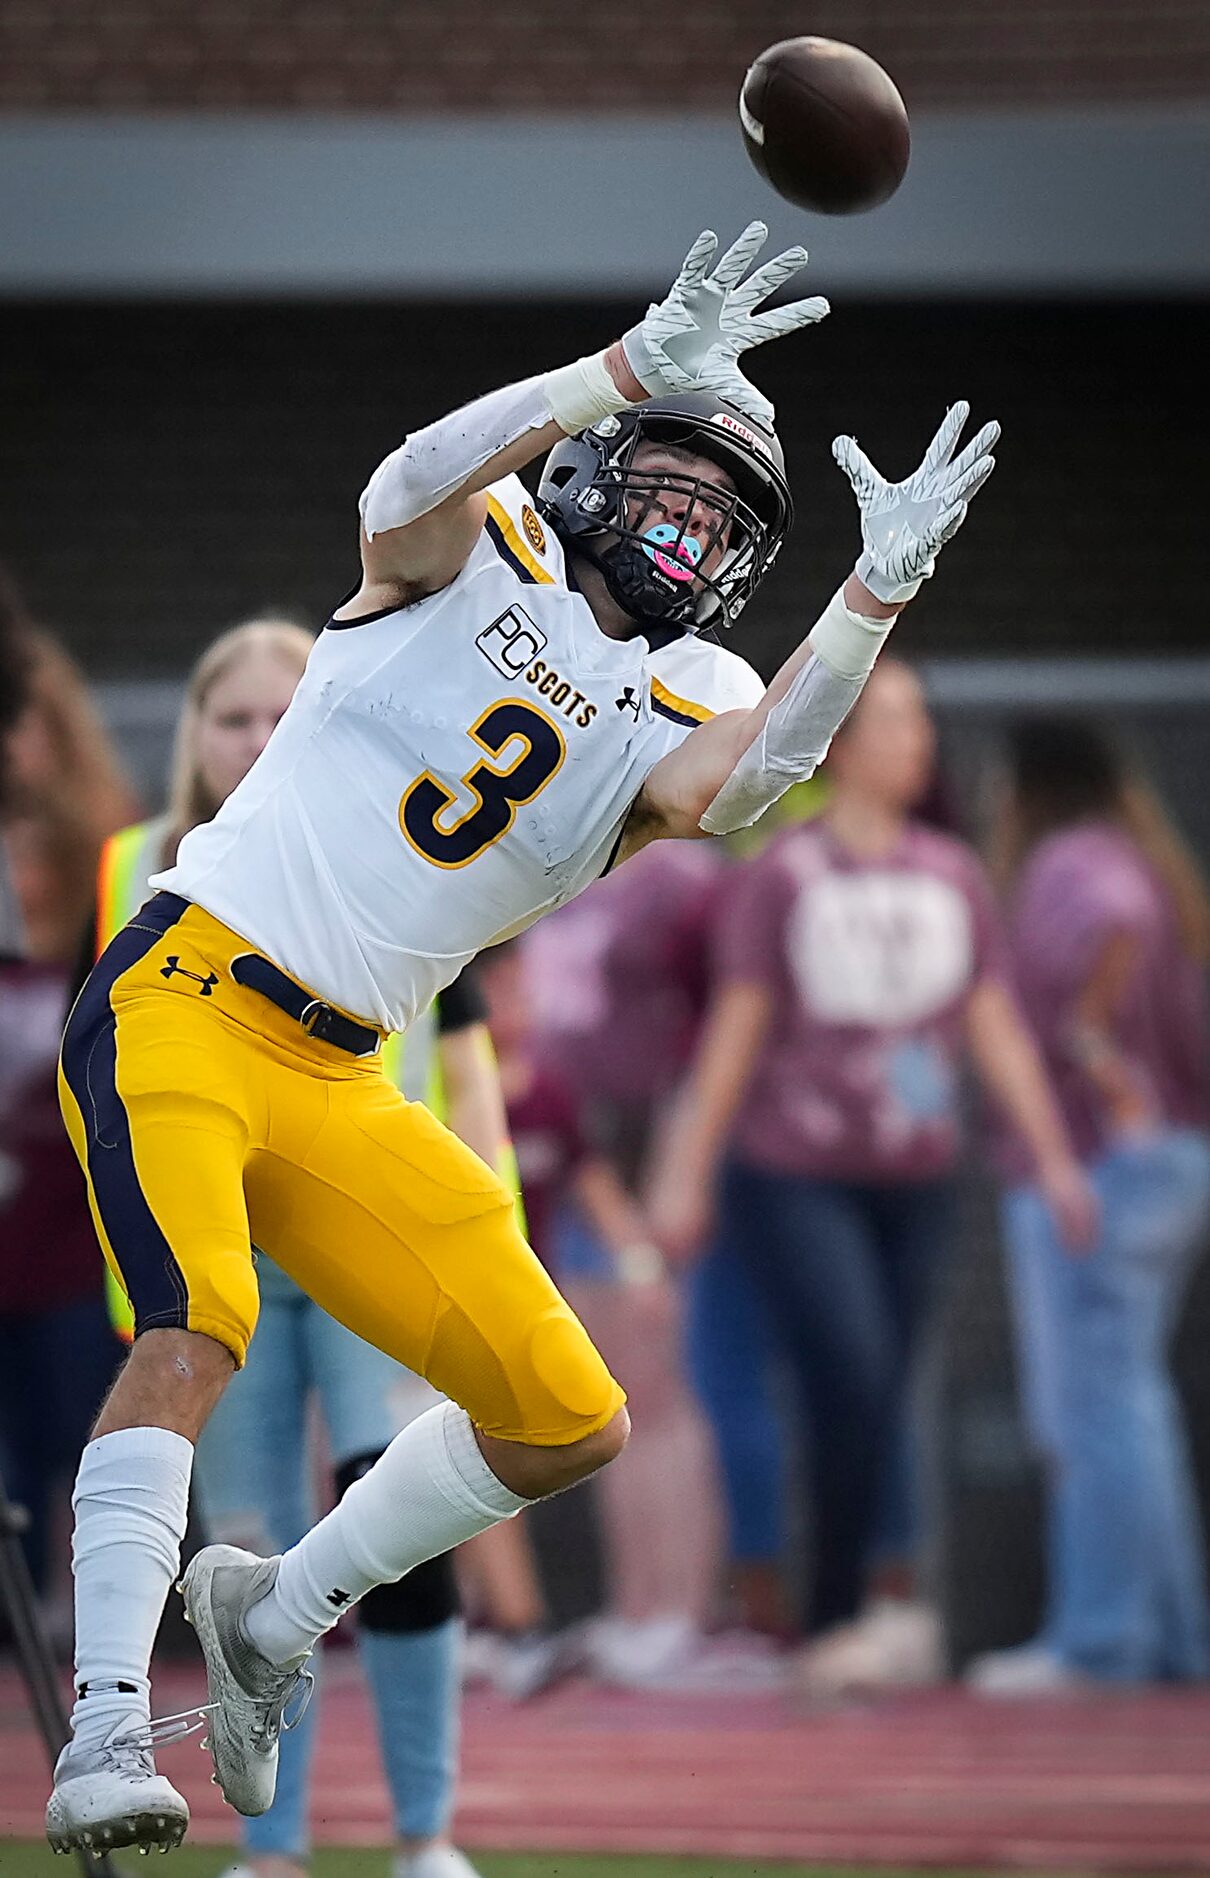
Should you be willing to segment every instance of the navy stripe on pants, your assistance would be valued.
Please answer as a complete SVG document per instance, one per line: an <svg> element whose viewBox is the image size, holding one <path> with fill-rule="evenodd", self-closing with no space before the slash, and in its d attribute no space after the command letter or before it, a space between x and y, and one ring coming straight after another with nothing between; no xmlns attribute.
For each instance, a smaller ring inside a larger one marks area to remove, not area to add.
<svg viewBox="0 0 1210 1878"><path fill-rule="evenodd" d="M63 1074L81 1112L86 1136L88 1174L107 1239L120 1266L123 1281L136 1312L135 1334L146 1328L187 1327L189 1299L185 1277L141 1190L133 1153L130 1122L116 1084L116 1017L110 1000L113 987L181 918L190 903L172 894L158 894L111 941L86 982L68 1020L61 1052Z"/></svg>

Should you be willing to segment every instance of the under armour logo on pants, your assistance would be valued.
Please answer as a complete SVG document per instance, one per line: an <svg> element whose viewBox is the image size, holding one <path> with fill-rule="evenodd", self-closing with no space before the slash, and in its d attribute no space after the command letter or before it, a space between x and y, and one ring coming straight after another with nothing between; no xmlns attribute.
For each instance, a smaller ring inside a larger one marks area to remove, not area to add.
<svg viewBox="0 0 1210 1878"><path fill-rule="evenodd" d="M205 977L179 966L179 955L169 955L165 966L161 968L161 975L168 979L175 975L181 975L193 980L200 986L200 996L210 997L219 981L218 975L209 972Z"/></svg>

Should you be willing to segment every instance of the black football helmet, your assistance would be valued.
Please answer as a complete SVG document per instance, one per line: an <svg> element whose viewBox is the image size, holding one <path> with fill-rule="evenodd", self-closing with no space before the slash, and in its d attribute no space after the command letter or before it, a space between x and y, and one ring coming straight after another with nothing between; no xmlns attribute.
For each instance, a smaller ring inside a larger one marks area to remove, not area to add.
<svg viewBox="0 0 1210 1878"><path fill-rule="evenodd" d="M773 433L715 394L702 391L655 399L607 417L554 447L544 465L537 496L540 510L564 545L581 553L599 569L611 596L637 621L688 632L733 623L771 566L792 523L793 510L780 443ZM725 471L733 488L669 468L644 469L634 458L646 442L669 446L709 459ZM699 566L720 542L725 543L722 559L709 576Z"/></svg>

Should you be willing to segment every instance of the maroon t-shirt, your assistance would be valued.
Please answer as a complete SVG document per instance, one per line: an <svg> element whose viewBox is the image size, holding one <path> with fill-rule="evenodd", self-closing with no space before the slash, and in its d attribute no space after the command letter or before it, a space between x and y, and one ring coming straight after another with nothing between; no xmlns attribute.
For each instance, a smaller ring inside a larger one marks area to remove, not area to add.
<svg viewBox="0 0 1210 1878"><path fill-rule="evenodd" d="M1108 939L1118 933L1130 934L1138 944L1138 964L1115 1021L1114 1041L1159 1114L1173 1124L1206 1128L1210 1101L1204 973L1183 947L1170 894L1127 832L1107 822L1086 822L1054 834L1036 846L1021 872L1010 908L1009 929L1013 972L1021 1005L1041 1047L1077 1153L1089 1157L1107 1145L1106 1121L1093 1087L1071 1049L1069 1035L1078 1000ZM1022 1143L1010 1138L1006 1152L1007 1171L1024 1175L1030 1164Z"/></svg>
<svg viewBox="0 0 1210 1878"><path fill-rule="evenodd" d="M758 858L738 871L720 897L716 916L715 953L720 983L759 982L773 994L774 1016L733 1130L732 1146L742 1160L773 1171L824 1178L893 1181L938 1177L950 1168L959 1144L958 1097L966 1002L977 983L1003 974L1001 947L991 894L978 860L962 842L918 824L908 824L891 852L875 861L855 856L834 838L825 820L781 834Z"/></svg>
<svg viewBox="0 0 1210 1878"><path fill-rule="evenodd" d="M706 993L710 913L725 865L708 843L657 842L526 934L527 971L543 1053L558 1062L573 1085L591 1098L640 1104L664 1095L675 1086L690 1057Z"/></svg>
<svg viewBox="0 0 1210 1878"><path fill-rule="evenodd" d="M102 1290L102 1261L89 1214L85 1188L60 1116L56 1088L56 1067L67 997L67 974L55 968L28 963L0 963L0 1311L30 1313L48 1310Z"/></svg>
<svg viewBox="0 0 1210 1878"><path fill-rule="evenodd" d="M507 1114L519 1171L530 1244L549 1270L552 1263L551 1232L555 1212L577 1167L586 1159L590 1151L583 1132L578 1097L554 1066L533 1064L529 1084L520 1095L508 1101Z"/></svg>

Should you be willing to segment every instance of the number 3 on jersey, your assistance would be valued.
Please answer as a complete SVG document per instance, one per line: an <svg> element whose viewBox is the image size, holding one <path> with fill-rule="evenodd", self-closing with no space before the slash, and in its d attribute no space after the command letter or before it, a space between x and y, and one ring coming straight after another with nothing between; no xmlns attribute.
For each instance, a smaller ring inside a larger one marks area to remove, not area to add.
<svg viewBox="0 0 1210 1878"><path fill-rule="evenodd" d="M533 800L560 769L567 751L563 735L553 722L527 702L510 698L489 707L469 729L469 737L496 762L477 762L461 779L462 786L476 797L475 805L446 826L442 821L459 798L429 770L414 781L400 801L399 818L402 831L412 847L431 863L444 868L460 868L471 862L511 829L519 807ZM517 746L511 760L499 767L509 746Z"/></svg>

